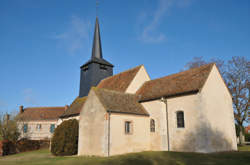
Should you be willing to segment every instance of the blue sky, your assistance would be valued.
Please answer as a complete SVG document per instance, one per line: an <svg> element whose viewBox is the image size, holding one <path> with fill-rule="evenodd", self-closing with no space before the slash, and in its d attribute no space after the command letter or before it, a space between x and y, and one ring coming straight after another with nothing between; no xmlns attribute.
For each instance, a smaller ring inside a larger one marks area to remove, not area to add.
<svg viewBox="0 0 250 165"><path fill-rule="evenodd" d="M233 56L241 56L250 57L250 0L138 0L100 0L98 12L101 30L103 57L115 65L114 72L115 74L143 63L152 79L178 72L182 69L186 63L196 56L202 56L207 60L213 58L219 58L226 61ZM71 103L74 98L78 96L80 73L80 66L90 58L95 18L95 0L0 0L0 112L17 110L19 105L30 106L63 106Z"/></svg>

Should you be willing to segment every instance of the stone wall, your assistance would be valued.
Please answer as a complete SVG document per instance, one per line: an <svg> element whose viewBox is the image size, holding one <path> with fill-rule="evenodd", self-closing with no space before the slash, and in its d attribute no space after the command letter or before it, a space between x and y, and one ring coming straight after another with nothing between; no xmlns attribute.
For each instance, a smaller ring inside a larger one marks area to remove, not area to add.
<svg viewBox="0 0 250 165"><path fill-rule="evenodd" d="M107 156L108 146L107 133L108 121L106 117L107 113L95 94L94 91L91 90L81 112L79 120L79 132L78 151L78 155L92 155L103 156Z"/></svg>
<svg viewBox="0 0 250 165"><path fill-rule="evenodd" d="M149 118L148 116L134 115L124 114L120 114L112 113L110 116L110 155L114 155L127 153L132 152L138 152L150 150L150 131ZM125 133L125 122L127 121L131 122L131 133Z"/></svg>

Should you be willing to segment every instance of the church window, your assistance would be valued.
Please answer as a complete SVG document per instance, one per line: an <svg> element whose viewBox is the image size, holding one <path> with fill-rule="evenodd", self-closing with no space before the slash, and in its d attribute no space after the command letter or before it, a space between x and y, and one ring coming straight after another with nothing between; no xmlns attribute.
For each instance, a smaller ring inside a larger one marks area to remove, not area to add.
<svg viewBox="0 0 250 165"><path fill-rule="evenodd" d="M182 111L178 111L177 114L177 128L184 128L185 127L184 120L184 112Z"/></svg>
<svg viewBox="0 0 250 165"><path fill-rule="evenodd" d="M87 65L83 67L83 70L86 71L88 70L88 65Z"/></svg>
<svg viewBox="0 0 250 165"><path fill-rule="evenodd" d="M132 125L131 121L125 121L125 134L131 134L132 132Z"/></svg>
<svg viewBox="0 0 250 165"><path fill-rule="evenodd" d="M101 64L100 65L100 69L107 70L107 67L105 65Z"/></svg>
<svg viewBox="0 0 250 165"><path fill-rule="evenodd" d="M42 126L41 124L37 124L36 126L36 130L39 131L41 130Z"/></svg>
<svg viewBox="0 0 250 165"><path fill-rule="evenodd" d="M156 120L152 119L150 121L150 132L155 132L155 121Z"/></svg>
<svg viewBox="0 0 250 165"><path fill-rule="evenodd" d="M53 133L54 133L55 128L55 124L51 124L50 127L50 132Z"/></svg>
<svg viewBox="0 0 250 165"><path fill-rule="evenodd" d="M26 125L25 123L23 126L23 133L27 133L28 127L27 123Z"/></svg>

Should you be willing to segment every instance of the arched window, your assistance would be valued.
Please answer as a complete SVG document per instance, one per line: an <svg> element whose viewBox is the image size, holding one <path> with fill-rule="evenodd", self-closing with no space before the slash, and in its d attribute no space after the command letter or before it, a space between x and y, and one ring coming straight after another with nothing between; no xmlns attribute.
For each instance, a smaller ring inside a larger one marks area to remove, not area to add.
<svg viewBox="0 0 250 165"><path fill-rule="evenodd" d="M184 128L185 127L184 120L184 112L182 111L178 111L177 114L177 128Z"/></svg>
<svg viewBox="0 0 250 165"><path fill-rule="evenodd" d="M154 119L151 119L150 122L150 132L155 132L155 123Z"/></svg>

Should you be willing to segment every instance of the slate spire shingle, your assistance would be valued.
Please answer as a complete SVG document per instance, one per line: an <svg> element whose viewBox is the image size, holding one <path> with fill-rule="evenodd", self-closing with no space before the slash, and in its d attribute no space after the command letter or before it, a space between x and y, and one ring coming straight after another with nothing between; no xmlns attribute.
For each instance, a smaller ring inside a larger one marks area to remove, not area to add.
<svg viewBox="0 0 250 165"><path fill-rule="evenodd" d="M94 58L98 58L102 59L102 51L101 42L100 31L98 17L96 17L95 28L94 36L93 40L92 55L92 59Z"/></svg>
<svg viewBox="0 0 250 165"><path fill-rule="evenodd" d="M88 95L89 91L92 86L97 86L100 81L105 78L113 75L113 65L104 59L103 60L101 43L100 30L98 17L96 17L95 26L94 36L93 40L92 55L90 59L84 64L80 67L81 69L80 86L79 97L81 98Z"/></svg>

